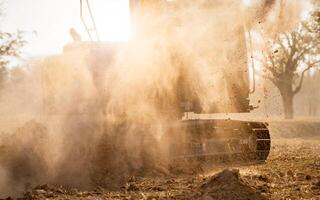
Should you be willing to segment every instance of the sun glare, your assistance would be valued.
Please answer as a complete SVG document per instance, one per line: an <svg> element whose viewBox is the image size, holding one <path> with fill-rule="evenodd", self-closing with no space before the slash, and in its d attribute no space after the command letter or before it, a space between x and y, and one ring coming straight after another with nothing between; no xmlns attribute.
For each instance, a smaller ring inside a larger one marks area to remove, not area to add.
<svg viewBox="0 0 320 200"><path fill-rule="evenodd" d="M253 2L251 1L253 0L242 0L243 5L247 6L251 6Z"/></svg>
<svg viewBox="0 0 320 200"><path fill-rule="evenodd" d="M130 13L129 0L106 1L104 0L94 0L96 1L91 1L93 14L95 19L100 38L103 41L125 41L129 39L130 35Z"/></svg>

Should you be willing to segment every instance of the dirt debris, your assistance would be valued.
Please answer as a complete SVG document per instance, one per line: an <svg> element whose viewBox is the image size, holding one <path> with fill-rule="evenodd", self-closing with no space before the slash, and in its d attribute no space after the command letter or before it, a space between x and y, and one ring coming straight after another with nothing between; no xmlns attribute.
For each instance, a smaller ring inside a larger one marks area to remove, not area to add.
<svg viewBox="0 0 320 200"><path fill-rule="evenodd" d="M246 181L242 179L239 173L239 170L234 169L232 170L227 169L212 176L205 177L203 176L195 176L159 177L155 178L149 177L131 177L131 179L116 191L107 190L100 187L90 191L85 191L72 188L64 188L60 186L56 187L51 187L47 185L41 185L26 193L24 195L21 199L29 200L32 199L81 199L132 199L247 199L254 199L263 200L267 198L257 189L248 185Z"/></svg>
<svg viewBox="0 0 320 200"><path fill-rule="evenodd" d="M260 200L264 200L267 198L258 191L255 188L251 187L240 177L239 170L234 169L232 170L227 169L209 178L200 186L201 194L199 199L227 199L225 200L232 199L237 199L241 200L244 199L246 200L251 199Z"/></svg>
<svg viewBox="0 0 320 200"><path fill-rule="evenodd" d="M128 177L116 188L112 189L101 186L97 186L90 190L82 190L78 188L42 185L37 187L22 195L22 199L53 199L57 200L64 199L158 199L245 199L317 199L320 195L320 183L319 166L320 158L318 154L319 141L299 141L277 140L273 142L273 147L269 160L264 164L244 165L233 165L226 169L223 167L212 165L211 170L196 174L153 174L135 175Z"/></svg>
<svg viewBox="0 0 320 200"><path fill-rule="evenodd" d="M260 164L243 165L239 164L225 165L208 164L209 166L199 171L186 173L188 167L180 173L172 173L173 171L142 169L131 175L123 174L117 176L109 173L106 163L103 165L103 159L101 159L101 166L105 166L99 173L92 174L95 180L102 180L101 182L97 181L91 188L83 188L49 183L41 185L35 187L31 185L18 195L22 199L53 199L57 200L68 199L74 200L75 199L272 199L276 200L281 199L317 199L320 195L320 156L319 154L320 144L319 140L314 139L310 140L306 139L274 139L272 145L272 151L266 163ZM6 185L14 190L20 185ZM39 177L43 177L45 170L39 172ZM35 169L39 166L32 166L31 169ZM8 196L1 196L0 198L5 198Z"/></svg>

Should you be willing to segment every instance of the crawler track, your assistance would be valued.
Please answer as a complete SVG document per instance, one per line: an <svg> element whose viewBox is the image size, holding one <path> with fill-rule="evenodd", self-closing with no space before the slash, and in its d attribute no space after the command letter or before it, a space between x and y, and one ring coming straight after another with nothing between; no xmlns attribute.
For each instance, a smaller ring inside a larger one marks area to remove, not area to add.
<svg viewBox="0 0 320 200"><path fill-rule="evenodd" d="M169 155L173 159L191 159L195 158L215 160L230 160L234 161L238 160L253 161L265 161L268 157L270 150L271 143L269 131L266 125L260 122L250 122L231 120L185 120L170 128L169 132L164 135L164 139L169 143Z"/></svg>

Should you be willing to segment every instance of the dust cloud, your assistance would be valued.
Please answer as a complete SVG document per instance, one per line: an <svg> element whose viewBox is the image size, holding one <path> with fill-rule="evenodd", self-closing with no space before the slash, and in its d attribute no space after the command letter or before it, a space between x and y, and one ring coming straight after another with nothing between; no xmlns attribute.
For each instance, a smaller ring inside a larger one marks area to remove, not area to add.
<svg viewBox="0 0 320 200"><path fill-rule="evenodd" d="M266 38L273 39L277 37L279 33L289 32L295 28L301 21L301 20L305 19L312 8L312 5L310 1L291 0L274 0L256 1L247 1L246 8L245 8L247 12L245 12L246 19L250 19L246 21L247 27L253 31L258 32ZM254 18L256 20L250 20Z"/></svg>
<svg viewBox="0 0 320 200"><path fill-rule="evenodd" d="M2 113L15 113L7 117L3 115L4 120L18 122L9 126L0 138L0 194L5 195L16 195L37 185L45 183L70 187L87 188L101 186L115 188L122 184L123 179L133 174L159 173L164 174L168 173L168 159L165 153L165 145L161 144L161 137L167 130L167 124L182 117L181 113L185 109L181 103L192 99L192 109L201 112L209 112L214 109L223 112L226 106L225 101L228 97L228 91L223 81L227 75L234 76L239 70L245 71L247 67L247 59L245 37L243 27L244 23L240 1L225 0L212 3L205 1L184 1L173 3L171 8L164 12L150 8L149 12L143 15L135 22L137 28L132 40L125 44L108 44L107 48L103 47L99 50L94 50L90 44L73 44L79 45L76 51L66 51L61 55L56 55L41 59L26 68L20 79L15 82L11 81L3 90L1 107ZM272 12L276 4L272 1L268 1L263 9L267 13ZM19 115L21 110L28 114ZM259 23L248 19L252 23Z"/></svg>

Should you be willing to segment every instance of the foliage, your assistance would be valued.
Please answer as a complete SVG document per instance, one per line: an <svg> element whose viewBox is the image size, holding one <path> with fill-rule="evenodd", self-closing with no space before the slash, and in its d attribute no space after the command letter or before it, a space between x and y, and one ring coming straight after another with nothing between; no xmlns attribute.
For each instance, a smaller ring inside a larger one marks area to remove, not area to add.
<svg viewBox="0 0 320 200"><path fill-rule="evenodd" d="M22 48L25 43L25 41L23 38L23 33L19 31L17 33L1 32L0 33L0 65L1 67L5 67L13 57L19 57L21 46Z"/></svg>
<svg viewBox="0 0 320 200"><path fill-rule="evenodd" d="M20 48L24 46L26 42L23 37L23 33L22 31L18 31L14 33L8 32L7 32L0 30L0 86L2 85L7 77L7 68L9 63L15 58L19 57L21 52L20 53ZM4 1L0 1L0 16L4 15L3 14Z"/></svg>

